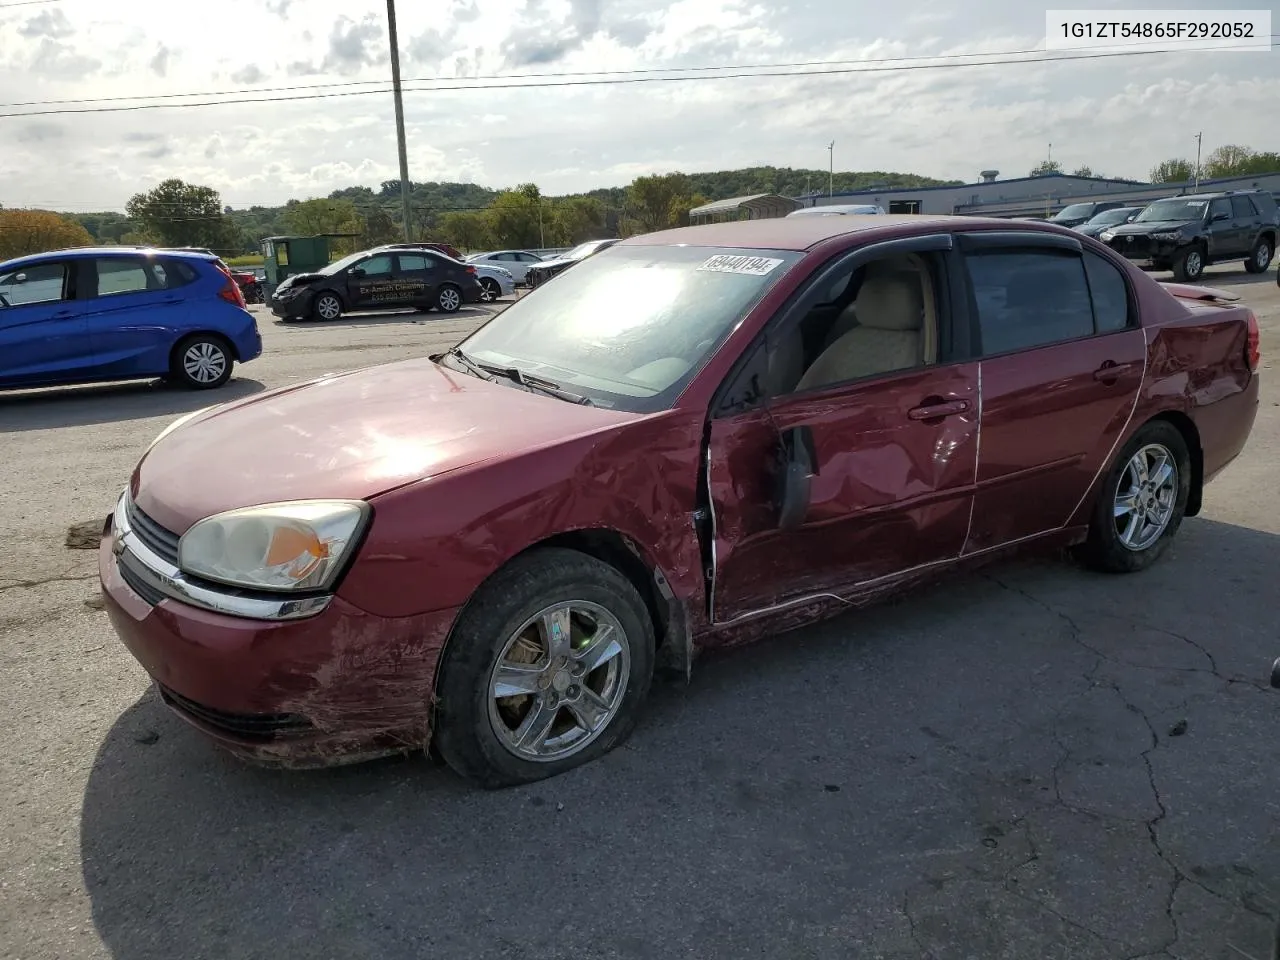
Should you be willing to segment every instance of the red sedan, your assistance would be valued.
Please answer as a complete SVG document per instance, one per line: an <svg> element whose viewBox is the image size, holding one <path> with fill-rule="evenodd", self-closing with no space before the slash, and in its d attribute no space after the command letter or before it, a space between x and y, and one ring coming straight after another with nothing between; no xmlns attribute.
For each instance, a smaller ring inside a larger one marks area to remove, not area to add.
<svg viewBox="0 0 1280 960"><path fill-rule="evenodd" d="M619 744L634 727L657 666L689 672L695 652L827 617L942 571L1028 547L1074 546L1084 563L1119 574L1148 567L1200 505L1204 486L1244 448L1258 408L1259 329L1251 311L1208 288L1162 286L1099 243L1057 226L968 218L877 216L793 218L687 228L625 240L527 296L447 353L334 376L200 411L169 427L143 455L110 522L99 559L107 609L117 632L180 716L245 757L291 765L329 764L434 744L453 769L487 786L533 781L590 761Z"/></svg>

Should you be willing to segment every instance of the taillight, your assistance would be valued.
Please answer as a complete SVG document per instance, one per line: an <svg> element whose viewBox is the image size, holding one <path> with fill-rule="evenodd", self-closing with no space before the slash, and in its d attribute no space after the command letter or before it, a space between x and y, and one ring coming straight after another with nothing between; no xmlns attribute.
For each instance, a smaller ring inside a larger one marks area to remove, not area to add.
<svg viewBox="0 0 1280 960"><path fill-rule="evenodd" d="M1260 365L1260 331L1258 321L1254 313L1248 309L1247 314L1247 336L1246 359L1251 373L1256 373Z"/></svg>
<svg viewBox="0 0 1280 960"><path fill-rule="evenodd" d="M230 274L223 271L226 278L223 288L219 291L219 297L243 309L247 309L245 300L239 285Z"/></svg>
<svg viewBox="0 0 1280 960"><path fill-rule="evenodd" d="M473 266L467 266L465 269L467 274L472 275L476 275L478 270Z"/></svg>

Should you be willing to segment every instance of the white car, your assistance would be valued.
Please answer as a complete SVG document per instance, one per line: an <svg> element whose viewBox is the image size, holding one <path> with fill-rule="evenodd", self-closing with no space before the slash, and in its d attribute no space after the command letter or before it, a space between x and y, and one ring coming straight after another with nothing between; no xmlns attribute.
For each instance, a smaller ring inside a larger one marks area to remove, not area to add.
<svg viewBox="0 0 1280 960"><path fill-rule="evenodd" d="M530 252L515 250L503 250L472 255L467 258L468 263L475 265L487 264L500 267L509 271L517 283L524 283L529 267L534 264L542 262L542 258Z"/></svg>
<svg viewBox="0 0 1280 960"><path fill-rule="evenodd" d="M885 210L878 205L862 204L828 204L802 208L786 215L790 217L805 216L858 215L885 215Z"/></svg>
<svg viewBox="0 0 1280 960"><path fill-rule="evenodd" d="M481 302L490 303L502 297L514 294L516 285L513 273L504 267L483 263L469 263L475 270L482 287Z"/></svg>

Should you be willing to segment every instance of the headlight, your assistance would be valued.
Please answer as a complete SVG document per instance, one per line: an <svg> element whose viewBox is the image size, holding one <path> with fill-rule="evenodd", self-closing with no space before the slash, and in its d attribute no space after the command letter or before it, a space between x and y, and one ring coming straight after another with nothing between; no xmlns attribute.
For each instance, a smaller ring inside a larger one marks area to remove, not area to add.
<svg viewBox="0 0 1280 960"><path fill-rule="evenodd" d="M1161 241L1180 241L1183 237L1181 231L1176 230L1172 231L1156 232L1151 235L1153 239Z"/></svg>
<svg viewBox="0 0 1280 960"><path fill-rule="evenodd" d="M361 501L318 500L276 503L230 511L197 522L181 538L179 545L179 566L191 575L230 585L270 591L302 591L327 589L335 580L369 516L369 506Z"/></svg>
<svg viewBox="0 0 1280 960"><path fill-rule="evenodd" d="M162 430L153 440L146 450L148 452L157 445L160 441L179 428L188 422L214 408L215 404L195 411L185 415L174 421Z"/></svg>
<svg viewBox="0 0 1280 960"><path fill-rule="evenodd" d="M1108 231L1104 231L1099 235L1099 239L1103 242L1109 242L1113 239L1115 235L1114 231Z"/></svg>

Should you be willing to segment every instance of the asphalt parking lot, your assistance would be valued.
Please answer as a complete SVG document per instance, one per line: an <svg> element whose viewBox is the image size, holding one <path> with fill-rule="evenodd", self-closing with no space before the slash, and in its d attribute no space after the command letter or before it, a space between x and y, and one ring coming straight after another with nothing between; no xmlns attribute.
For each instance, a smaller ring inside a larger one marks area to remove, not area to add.
<svg viewBox="0 0 1280 960"><path fill-rule="evenodd" d="M96 608L95 553L67 547L69 529L102 522L144 446L171 420L203 405L343 369L437 351L484 321L488 307L450 317L398 315L284 326L261 314L266 352L213 397L146 383L0 395L0 529L6 533L0 579L0 957L49 958L862 958L992 959L1268 958L1267 931L1280 903L1280 692L1265 687L1271 661L1280 654L1280 507L1275 460L1280 444L1280 386L1271 374L1280 345L1280 296L1274 273L1250 278L1236 267L1211 269L1202 282L1239 291L1263 321L1263 406L1246 454L1206 491L1205 506L1157 567L1135 577L1097 577L1053 557L1006 564L912 594L894 603L698 662L691 684L658 684L642 725L627 746L585 769L526 789L479 793L422 756L316 773L262 771L223 756L163 708Z"/></svg>

